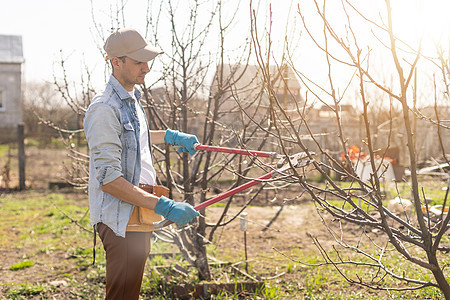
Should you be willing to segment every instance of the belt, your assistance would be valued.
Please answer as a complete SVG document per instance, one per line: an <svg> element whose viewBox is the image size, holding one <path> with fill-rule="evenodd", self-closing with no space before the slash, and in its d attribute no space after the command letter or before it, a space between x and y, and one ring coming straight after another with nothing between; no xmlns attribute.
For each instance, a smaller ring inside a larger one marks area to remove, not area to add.
<svg viewBox="0 0 450 300"><path fill-rule="evenodd" d="M140 188L149 193L153 193L154 191L154 187L153 185L145 184L141 184L140 182L139 187Z"/></svg>
<svg viewBox="0 0 450 300"><path fill-rule="evenodd" d="M151 194L153 194L159 197L161 196L165 196L168 197L169 195L169 189L163 186L156 185L156 186L151 185L147 184L139 184L139 188Z"/></svg>

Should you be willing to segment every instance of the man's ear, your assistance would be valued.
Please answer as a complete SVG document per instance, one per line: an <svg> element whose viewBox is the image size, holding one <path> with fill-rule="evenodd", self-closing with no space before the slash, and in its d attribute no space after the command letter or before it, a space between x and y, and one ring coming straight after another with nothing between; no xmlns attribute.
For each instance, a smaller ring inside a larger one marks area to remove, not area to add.
<svg viewBox="0 0 450 300"><path fill-rule="evenodd" d="M111 61L111 65L115 68L119 67L119 60L121 60L117 57L113 57L109 60Z"/></svg>

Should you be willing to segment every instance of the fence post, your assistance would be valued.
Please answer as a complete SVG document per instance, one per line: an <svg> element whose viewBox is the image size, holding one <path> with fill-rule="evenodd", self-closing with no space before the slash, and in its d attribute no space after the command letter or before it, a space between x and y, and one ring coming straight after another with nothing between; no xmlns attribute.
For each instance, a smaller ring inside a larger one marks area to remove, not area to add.
<svg viewBox="0 0 450 300"><path fill-rule="evenodd" d="M18 150L19 170L19 190L25 190L26 186L25 185L25 156L24 135L24 124L22 124L24 123L18 124L17 132L18 144Z"/></svg>

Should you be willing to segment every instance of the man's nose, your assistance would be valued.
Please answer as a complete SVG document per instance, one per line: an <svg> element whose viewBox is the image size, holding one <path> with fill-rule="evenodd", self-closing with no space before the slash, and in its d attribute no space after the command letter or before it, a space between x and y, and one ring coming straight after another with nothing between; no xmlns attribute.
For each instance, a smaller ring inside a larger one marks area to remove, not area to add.
<svg viewBox="0 0 450 300"><path fill-rule="evenodd" d="M143 66L142 71L146 73L148 73L150 70L148 64L149 63L144 63Z"/></svg>

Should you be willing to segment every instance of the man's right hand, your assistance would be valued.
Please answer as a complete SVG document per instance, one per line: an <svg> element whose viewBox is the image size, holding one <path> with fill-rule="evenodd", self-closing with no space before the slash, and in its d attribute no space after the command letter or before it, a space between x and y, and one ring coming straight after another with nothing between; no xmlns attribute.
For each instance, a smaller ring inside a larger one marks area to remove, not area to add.
<svg viewBox="0 0 450 300"><path fill-rule="evenodd" d="M194 218L200 215L191 205L185 202L176 202L164 196L161 196L158 201L155 208L155 213L159 214L180 226L184 225L190 222Z"/></svg>

